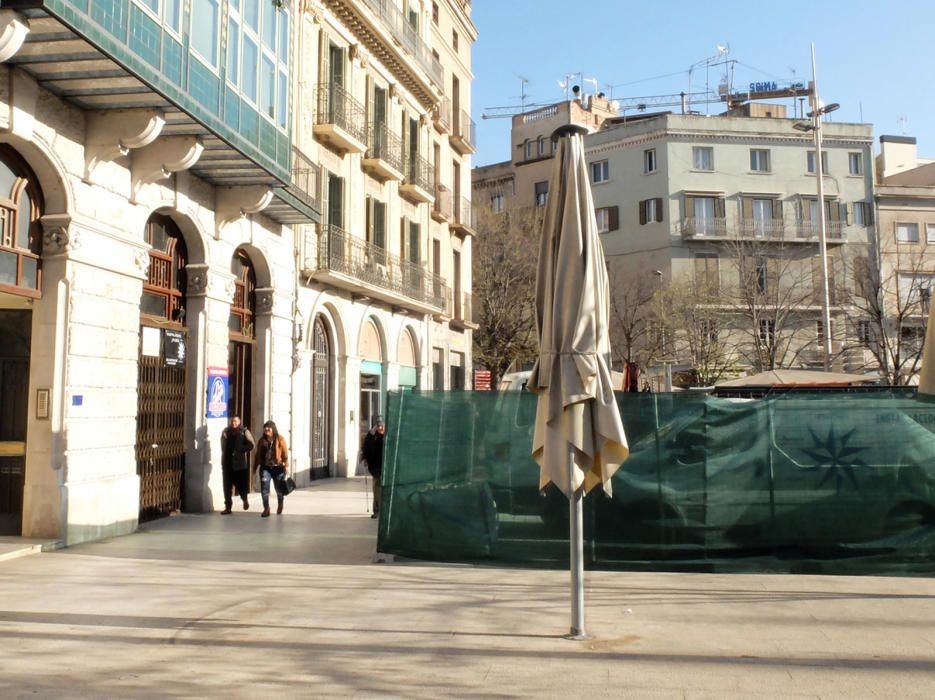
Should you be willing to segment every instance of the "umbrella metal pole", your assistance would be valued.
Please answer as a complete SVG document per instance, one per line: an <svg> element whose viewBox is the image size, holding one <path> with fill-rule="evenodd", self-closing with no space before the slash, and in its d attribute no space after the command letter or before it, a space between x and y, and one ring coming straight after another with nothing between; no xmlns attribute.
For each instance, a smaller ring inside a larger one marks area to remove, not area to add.
<svg viewBox="0 0 935 700"><path fill-rule="evenodd" d="M570 537L571 606L571 626L568 638L573 639L587 639L584 623L583 558L583 487L575 490L574 477L574 446L569 446L568 462Z"/></svg>

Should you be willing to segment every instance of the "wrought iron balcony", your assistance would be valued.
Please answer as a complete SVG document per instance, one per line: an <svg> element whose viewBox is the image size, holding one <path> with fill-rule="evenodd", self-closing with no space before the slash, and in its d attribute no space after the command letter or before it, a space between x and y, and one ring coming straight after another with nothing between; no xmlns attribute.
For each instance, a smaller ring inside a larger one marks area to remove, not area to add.
<svg viewBox="0 0 935 700"><path fill-rule="evenodd" d="M456 205L456 209L454 219L450 225L453 231L459 235L474 235L474 210L471 200L466 197L462 197Z"/></svg>
<svg viewBox="0 0 935 700"><path fill-rule="evenodd" d="M365 110L362 104L354 98L341 86L334 84L319 84L316 89L316 100L317 110L313 130L316 138L341 152L361 153L365 151L367 136Z"/></svg>
<svg viewBox="0 0 935 700"><path fill-rule="evenodd" d="M399 194L415 204L431 202L434 200L435 169L433 165L417 154L410 154L406 161L405 175L399 190Z"/></svg>
<svg viewBox="0 0 935 700"><path fill-rule="evenodd" d="M318 238L318 253L317 270L306 271L313 274L323 273L328 281L362 295L398 305L410 307L420 311L439 311L445 307L448 292L444 279L415 263L406 260L347 232L335 225L324 225Z"/></svg>
<svg viewBox="0 0 935 700"><path fill-rule="evenodd" d="M364 0L365 4L377 15L392 32L394 36L400 43L418 62L438 87L442 87L444 83L444 75L440 61L434 57L429 48L416 29L399 9L395 0Z"/></svg>
<svg viewBox="0 0 935 700"><path fill-rule="evenodd" d="M460 110L455 113L453 129L449 137L450 142L453 148L463 155L473 153L476 149L476 125L465 110Z"/></svg>
<svg viewBox="0 0 935 700"><path fill-rule="evenodd" d="M443 133L450 133L452 116L451 105L451 100L447 97L442 97L435 112L434 119L435 124L438 130Z"/></svg>
<svg viewBox="0 0 935 700"><path fill-rule="evenodd" d="M763 220L747 219L743 219L740 223L739 232L742 237L747 238L775 240L782 240L785 235L785 227L783 219L767 219Z"/></svg>
<svg viewBox="0 0 935 700"><path fill-rule="evenodd" d="M819 226L817 221L805 220L800 219L797 223L797 233L800 240L807 240L813 242L817 242L819 238ZM831 242L843 242L845 238L844 231L844 222L837 220L830 220L825 222L826 241Z"/></svg>
<svg viewBox="0 0 935 700"><path fill-rule="evenodd" d="M452 295L452 305L450 325L462 328L476 328L473 318L472 297L471 293L464 293L454 292Z"/></svg>
<svg viewBox="0 0 935 700"><path fill-rule="evenodd" d="M693 217L682 218L681 225L681 231L684 238L724 238L728 235L726 218L722 217L699 218Z"/></svg>
<svg viewBox="0 0 935 700"><path fill-rule="evenodd" d="M314 163L297 148L293 147L293 158L292 181L288 191L295 196L301 199L315 210L320 212L320 167Z"/></svg>
<svg viewBox="0 0 935 700"><path fill-rule="evenodd" d="M435 198L432 209L432 215L435 220L442 222L447 222L451 220L453 214L452 203L452 192L445 186L438 183L435 187Z"/></svg>
<svg viewBox="0 0 935 700"><path fill-rule="evenodd" d="M362 161L362 168L381 180L401 180L403 176L404 165L402 140L385 125L385 124L371 126L368 131L367 150Z"/></svg>

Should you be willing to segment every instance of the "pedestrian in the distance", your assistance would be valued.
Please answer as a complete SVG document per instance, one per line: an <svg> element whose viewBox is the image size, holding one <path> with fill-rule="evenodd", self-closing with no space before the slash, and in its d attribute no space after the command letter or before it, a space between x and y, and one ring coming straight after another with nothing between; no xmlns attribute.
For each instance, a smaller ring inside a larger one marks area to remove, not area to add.
<svg viewBox="0 0 935 700"><path fill-rule="evenodd" d="M362 448L362 456L373 479L373 512L370 518L376 518L379 513L384 448L385 426L381 416L377 416L372 429L365 436Z"/></svg>
<svg viewBox="0 0 935 700"><path fill-rule="evenodd" d="M269 502L270 483L273 481L278 500L277 515L283 512L284 497L279 483L288 473L288 450L286 440L279 434L274 421L267 421L263 427L263 436L258 440L254 461L254 467L259 468L261 483L261 493L264 509L260 517L269 517L270 513Z"/></svg>
<svg viewBox="0 0 935 700"><path fill-rule="evenodd" d="M249 509L248 495L249 489L249 454L256 444L248 428L242 425L240 417L235 415L230 417L229 425L224 429L221 435L222 471L225 507L221 514L232 514L233 490L241 497L244 511Z"/></svg>

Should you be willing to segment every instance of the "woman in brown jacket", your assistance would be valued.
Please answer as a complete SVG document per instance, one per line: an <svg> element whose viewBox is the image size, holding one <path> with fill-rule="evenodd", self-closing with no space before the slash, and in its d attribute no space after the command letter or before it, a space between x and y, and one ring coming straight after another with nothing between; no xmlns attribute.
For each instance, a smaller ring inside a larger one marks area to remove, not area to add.
<svg viewBox="0 0 935 700"><path fill-rule="evenodd" d="M278 500L277 515L283 512L284 496L278 485L279 480L284 479L288 473L288 449L285 439L279 434L274 421L267 421L263 427L263 434L257 443L254 460L254 467L260 470L262 498L264 509L260 517L270 517L269 498L270 482L274 480Z"/></svg>

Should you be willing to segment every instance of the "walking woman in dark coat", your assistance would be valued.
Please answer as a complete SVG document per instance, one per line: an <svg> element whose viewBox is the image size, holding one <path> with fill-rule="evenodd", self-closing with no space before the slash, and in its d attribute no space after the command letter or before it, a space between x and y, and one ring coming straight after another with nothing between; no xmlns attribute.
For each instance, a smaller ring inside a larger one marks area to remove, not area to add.
<svg viewBox="0 0 935 700"><path fill-rule="evenodd" d="M377 518L380 507L380 495L384 448L385 426L382 417L378 416L372 429L365 436L362 448L362 456L373 479L373 509L372 518Z"/></svg>

